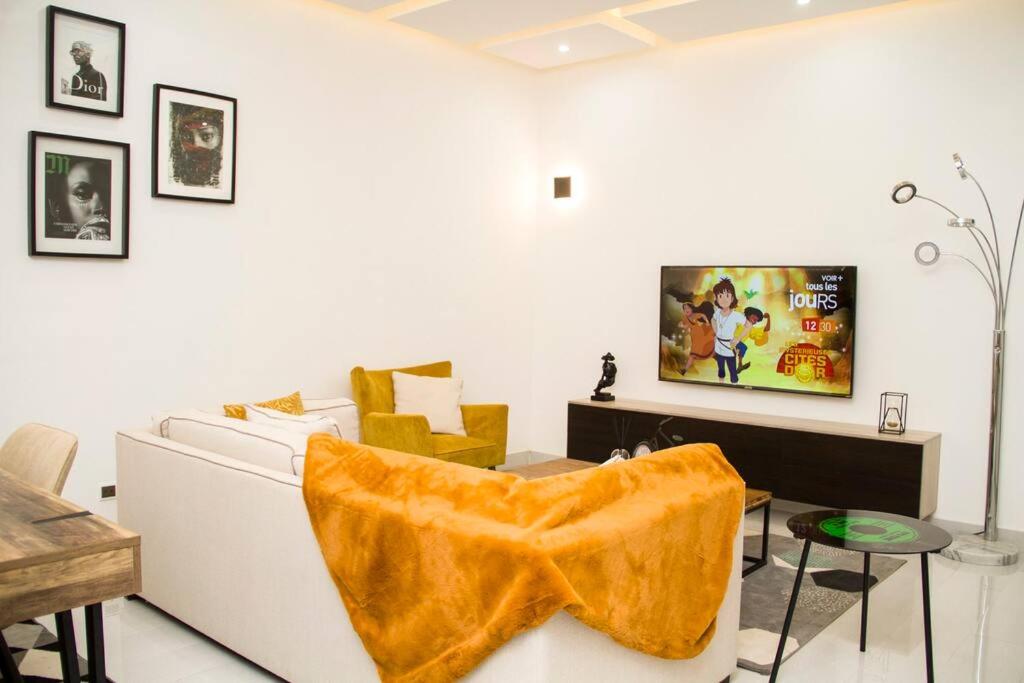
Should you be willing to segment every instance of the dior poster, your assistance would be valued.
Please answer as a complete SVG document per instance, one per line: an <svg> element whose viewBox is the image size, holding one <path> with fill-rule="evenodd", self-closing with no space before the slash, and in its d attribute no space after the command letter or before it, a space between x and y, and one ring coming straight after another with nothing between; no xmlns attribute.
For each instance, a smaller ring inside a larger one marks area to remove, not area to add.
<svg viewBox="0 0 1024 683"><path fill-rule="evenodd" d="M47 57L48 73L47 106L56 107L112 116L123 116L123 90L125 27L121 23L51 6L48 9Z"/></svg>

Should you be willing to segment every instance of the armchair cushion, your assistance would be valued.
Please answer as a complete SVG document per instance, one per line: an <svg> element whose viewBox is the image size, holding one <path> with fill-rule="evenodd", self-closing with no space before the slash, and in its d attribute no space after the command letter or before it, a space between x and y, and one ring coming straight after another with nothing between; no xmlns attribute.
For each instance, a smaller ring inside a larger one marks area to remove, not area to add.
<svg viewBox="0 0 1024 683"><path fill-rule="evenodd" d="M424 415L401 415L390 413L369 413L363 419L362 437L365 444L382 448L431 457L434 455L429 423Z"/></svg>
<svg viewBox="0 0 1024 683"><path fill-rule="evenodd" d="M402 368L369 371L361 367L353 368L350 374L354 400L358 406L361 419L371 413L395 413L392 373L396 371L409 374L432 377L451 377L452 365L450 360L432 364Z"/></svg>
<svg viewBox="0 0 1024 683"><path fill-rule="evenodd" d="M424 415L429 423L431 432L466 436L460 404L461 400L463 383L462 379L423 377L395 371L392 375L394 387L395 414L409 414Z"/></svg>
<svg viewBox="0 0 1024 683"><path fill-rule="evenodd" d="M497 445L493 442L478 438L448 434L432 434L433 457L446 461L484 468L495 466L504 463L504 451L499 452Z"/></svg>

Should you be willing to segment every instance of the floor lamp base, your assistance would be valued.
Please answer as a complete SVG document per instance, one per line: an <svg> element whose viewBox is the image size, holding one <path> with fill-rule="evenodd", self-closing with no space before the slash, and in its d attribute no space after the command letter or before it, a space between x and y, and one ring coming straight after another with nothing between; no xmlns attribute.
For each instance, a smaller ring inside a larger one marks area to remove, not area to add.
<svg viewBox="0 0 1024 683"><path fill-rule="evenodd" d="M1011 543L999 541L987 541L981 536L970 534L965 534L956 537L951 545L941 551L941 555L949 559L969 564L991 566L1006 566L1016 564L1018 560L1019 548Z"/></svg>

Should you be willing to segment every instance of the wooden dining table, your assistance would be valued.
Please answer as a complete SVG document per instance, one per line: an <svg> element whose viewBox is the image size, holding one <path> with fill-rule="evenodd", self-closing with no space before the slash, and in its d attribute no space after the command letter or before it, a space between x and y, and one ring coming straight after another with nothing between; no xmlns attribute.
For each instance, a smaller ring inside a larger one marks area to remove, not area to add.
<svg viewBox="0 0 1024 683"><path fill-rule="evenodd" d="M106 681L102 612L103 601L141 592L141 541L140 536L49 492L29 484L0 469L0 628L28 619L55 614L64 680L79 681L80 676L71 610L85 607L87 656L91 681ZM22 681L6 641L0 635L0 672L6 681Z"/></svg>

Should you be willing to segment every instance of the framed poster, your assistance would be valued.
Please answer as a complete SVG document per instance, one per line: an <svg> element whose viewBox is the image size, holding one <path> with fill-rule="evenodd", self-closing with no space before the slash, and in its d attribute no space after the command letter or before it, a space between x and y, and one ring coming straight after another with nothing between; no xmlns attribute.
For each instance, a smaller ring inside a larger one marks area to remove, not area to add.
<svg viewBox="0 0 1024 683"><path fill-rule="evenodd" d="M234 203L236 142L237 102L234 98L188 89L156 84L154 88L153 121L152 196L226 203Z"/></svg>
<svg viewBox="0 0 1024 683"><path fill-rule="evenodd" d="M129 233L129 183L130 149L127 143L116 142L33 131L29 133L29 254L35 256L68 256L128 259Z"/></svg>
<svg viewBox="0 0 1024 683"><path fill-rule="evenodd" d="M123 116L124 91L125 24L57 7L50 5L47 10L47 106L117 117Z"/></svg>

